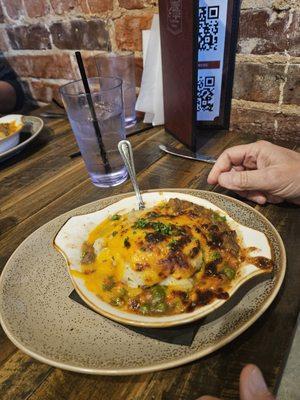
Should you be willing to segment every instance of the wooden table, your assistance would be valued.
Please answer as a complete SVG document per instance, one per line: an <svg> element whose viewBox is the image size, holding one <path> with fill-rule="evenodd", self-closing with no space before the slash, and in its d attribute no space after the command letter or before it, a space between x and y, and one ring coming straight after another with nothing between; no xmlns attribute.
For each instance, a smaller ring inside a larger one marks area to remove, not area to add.
<svg viewBox="0 0 300 400"><path fill-rule="evenodd" d="M193 400L204 394L214 394L226 399L236 399L238 395L238 378L242 366L250 362L260 366L271 389L276 393L292 341L299 308L299 281L300 215L299 208L286 204L278 205L254 206L275 225L284 240L288 258L287 275L281 291L268 311L247 331L227 346L208 356L193 363L175 369L138 376L116 377L88 376L60 370L36 361L18 350L0 329L0 399L5 400L29 399L34 400L58 400L62 399L91 400ZM48 119L44 130L35 142L19 155L0 165L0 272L11 254L26 237L40 226L62 213L89 202L114 194L132 191L130 182L111 189L98 189L90 182L81 157L71 159L69 155L78 150L67 119ZM218 186L212 187L207 184L206 178L211 166L204 163L181 159L161 153L157 145L164 144L181 145L161 127L152 127L139 123L131 132L130 140L133 146L139 183L142 189L186 187L211 190L227 193ZM256 138L228 133L219 134L205 144L202 150L217 157L225 148L238 144L250 142ZM287 147L298 149L293 143L284 143Z"/></svg>

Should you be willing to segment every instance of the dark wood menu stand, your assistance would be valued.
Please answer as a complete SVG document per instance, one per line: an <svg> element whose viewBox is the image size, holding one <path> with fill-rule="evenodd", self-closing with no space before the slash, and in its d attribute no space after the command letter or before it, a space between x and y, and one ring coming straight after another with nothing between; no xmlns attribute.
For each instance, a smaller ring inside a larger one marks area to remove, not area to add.
<svg viewBox="0 0 300 400"><path fill-rule="evenodd" d="M210 136L217 130L225 130L229 128L232 91L240 5L240 0L159 0L159 6L162 54L163 82L165 118L165 128L183 143L193 150L197 149L205 137Z"/></svg>

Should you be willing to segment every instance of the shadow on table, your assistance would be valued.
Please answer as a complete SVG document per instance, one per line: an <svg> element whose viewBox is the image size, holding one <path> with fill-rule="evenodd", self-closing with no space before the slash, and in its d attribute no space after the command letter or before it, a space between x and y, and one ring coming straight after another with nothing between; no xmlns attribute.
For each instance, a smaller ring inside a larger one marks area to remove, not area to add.
<svg viewBox="0 0 300 400"><path fill-rule="evenodd" d="M0 171L13 165L31 156L42 149L50 142L52 130L48 127L44 126L40 134L31 142L27 146L23 148L17 153L6 159L2 161L0 159ZM27 131L22 131L20 134L20 144L27 140L31 135L31 133Z"/></svg>

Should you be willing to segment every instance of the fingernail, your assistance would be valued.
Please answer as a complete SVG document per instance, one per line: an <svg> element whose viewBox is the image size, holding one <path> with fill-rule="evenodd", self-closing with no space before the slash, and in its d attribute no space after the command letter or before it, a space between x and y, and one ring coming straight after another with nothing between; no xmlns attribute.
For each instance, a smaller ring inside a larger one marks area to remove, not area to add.
<svg viewBox="0 0 300 400"><path fill-rule="evenodd" d="M248 383L248 387L249 391L253 396L257 396L262 393L264 393L268 391L268 389L262 374L260 370L256 367L254 366L252 371L249 377Z"/></svg>
<svg viewBox="0 0 300 400"><path fill-rule="evenodd" d="M266 202L267 201L265 197L263 196L258 196L256 202L260 205L264 205Z"/></svg>

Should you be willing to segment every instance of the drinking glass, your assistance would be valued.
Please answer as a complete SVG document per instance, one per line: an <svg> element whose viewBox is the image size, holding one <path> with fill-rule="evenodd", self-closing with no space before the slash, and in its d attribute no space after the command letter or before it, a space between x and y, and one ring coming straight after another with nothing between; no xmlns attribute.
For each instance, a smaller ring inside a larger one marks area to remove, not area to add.
<svg viewBox="0 0 300 400"><path fill-rule="evenodd" d="M95 60L99 76L113 76L122 79L123 83L124 110L126 127L133 126L136 122L136 113L135 109L136 99L135 65L134 57L134 53L130 51L122 51L118 52L108 52L99 54L95 56Z"/></svg>
<svg viewBox="0 0 300 400"><path fill-rule="evenodd" d="M94 77L88 79L91 94L86 94L82 80L78 80L67 84L61 87L60 90L65 108L74 134L90 177L94 185L101 187L109 187L118 185L125 181L127 177L127 171L117 147L120 140L125 139L125 129L121 79L114 77ZM95 116L96 120L92 118L91 101L95 111Z"/></svg>

